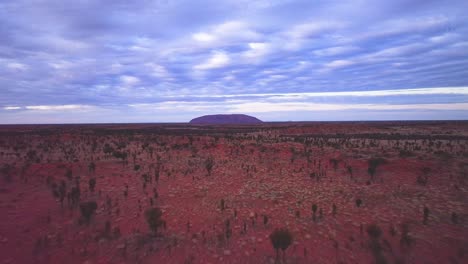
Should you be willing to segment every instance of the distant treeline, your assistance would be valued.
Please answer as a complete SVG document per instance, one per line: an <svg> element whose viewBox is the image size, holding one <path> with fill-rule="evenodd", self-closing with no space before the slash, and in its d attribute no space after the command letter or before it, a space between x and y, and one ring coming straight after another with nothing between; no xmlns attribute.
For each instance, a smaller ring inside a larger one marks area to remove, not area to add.
<svg viewBox="0 0 468 264"><path fill-rule="evenodd" d="M318 134L296 135L280 135L280 137L286 137L299 139L318 138L335 139L333 138L346 139L365 139L388 140L468 140L468 136L460 135L445 135L437 134L433 135L417 134L411 134L389 133L368 133L348 134L339 133L335 134Z"/></svg>

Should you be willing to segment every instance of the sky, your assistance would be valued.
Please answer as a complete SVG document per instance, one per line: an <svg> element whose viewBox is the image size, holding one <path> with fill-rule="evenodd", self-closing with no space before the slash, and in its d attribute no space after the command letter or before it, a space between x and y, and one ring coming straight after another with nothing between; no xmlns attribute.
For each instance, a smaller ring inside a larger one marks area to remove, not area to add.
<svg viewBox="0 0 468 264"><path fill-rule="evenodd" d="M159 0L151 1L101 0L0 0L0 124L53 123L124 123L147 122L186 122L195 117L208 114L248 114L265 121L319 121L468 119L468 5L468 1L408 0L357 0L349 1L325 0L285 1L273 0Z"/></svg>

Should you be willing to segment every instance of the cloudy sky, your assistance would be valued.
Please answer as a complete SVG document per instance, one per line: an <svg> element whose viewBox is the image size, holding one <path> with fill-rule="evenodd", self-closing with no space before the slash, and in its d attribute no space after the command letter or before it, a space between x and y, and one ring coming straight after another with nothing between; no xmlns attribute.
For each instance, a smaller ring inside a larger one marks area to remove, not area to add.
<svg viewBox="0 0 468 264"><path fill-rule="evenodd" d="M317 0L293 1L281 0L158 0L152 1L98 0L0 0L0 123L58 123L185 122L197 116L218 113L242 113L252 115L266 121L429 119L468 119L468 1L408 0L355 0L351 1Z"/></svg>

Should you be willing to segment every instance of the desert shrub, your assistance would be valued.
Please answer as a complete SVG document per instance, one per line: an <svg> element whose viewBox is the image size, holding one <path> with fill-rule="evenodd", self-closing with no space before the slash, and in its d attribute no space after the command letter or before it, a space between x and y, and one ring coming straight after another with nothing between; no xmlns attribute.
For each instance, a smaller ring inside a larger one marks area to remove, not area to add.
<svg viewBox="0 0 468 264"><path fill-rule="evenodd" d="M437 151L435 151L434 154L438 156L440 158L444 160L448 160L454 157L453 156L451 153L450 153L439 150Z"/></svg>
<svg viewBox="0 0 468 264"><path fill-rule="evenodd" d="M124 193L123 193L125 198L127 198L128 194L128 185L125 185L125 188Z"/></svg>
<svg viewBox="0 0 468 264"><path fill-rule="evenodd" d="M26 158L30 161L34 161L38 159L38 158L36 150L29 150L26 155Z"/></svg>
<svg viewBox="0 0 468 264"><path fill-rule="evenodd" d="M232 231L230 221L228 218L225 222L225 235L227 240L229 240L232 235Z"/></svg>
<svg viewBox="0 0 468 264"><path fill-rule="evenodd" d="M95 170L96 166L94 162L90 162L92 163L89 163L88 168L89 172L95 172Z"/></svg>
<svg viewBox="0 0 468 264"><path fill-rule="evenodd" d="M329 160L329 161L332 165L334 170L336 171L338 167L338 165L340 161L340 160L332 158L332 159Z"/></svg>
<svg viewBox="0 0 468 264"><path fill-rule="evenodd" d="M431 172L431 168L427 167L423 167L422 169L422 173L425 175L427 175Z"/></svg>
<svg viewBox="0 0 468 264"><path fill-rule="evenodd" d="M73 207L77 205L80 199L81 192L78 186L74 186L76 187L72 187L72 188L68 195L69 195L69 202L71 202L72 203L68 205L71 205Z"/></svg>
<svg viewBox="0 0 468 264"><path fill-rule="evenodd" d="M316 204L314 204L312 205L313 217L315 221L316 213L316 212L318 208Z"/></svg>
<svg viewBox="0 0 468 264"><path fill-rule="evenodd" d="M225 209L225 200L223 199L221 199L220 204L221 211L224 211Z"/></svg>
<svg viewBox="0 0 468 264"><path fill-rule="evenodd" d="M418 175L417 178L416 182L420 185L425 186L427 184L428 180L428 176L426 175Z"/></svg>
<svg viewBox="0 0 468 264"><path fill-rule="evenodd" d="M358 200L357 198L355 202L357 207L360 207L362 205L362 201L359 197Z"/></svg>
<svg viewBox="0 0 468 264"><path fill-rule="evenodd" d="M270 240L276 252L277 257L278 259L279 254L279 250L280 248L283 252L283 257L285 251L291 244L293 240L293 237L291 233L288 229L284 228L276 228L270 235Z"/></svg>
<svg viewBox="0 0 468 264"><path fill-rule="evenodd" d="M452 212L451 216L451 220L453 224L458 224L458 217L457 213L453 212Z"/></svg>
<svg viewBox="0 0 468 264"><path fill-rule="evenodd" d="M427 223L430 211L428 207L424 207L423 212L423 224L425 224L426 226Z"/></svg>
<svg viewBox="0 0 468 264"><path fill-rule="evenodd" d="M375 260L375 263L380 264L385 264L388 262L387 261L384 256L382 251L383 249L379 241L380 236L382 235L382 231L380 227L375 224L372 224L368 226L366 230L370 239L370 249Z"/></svg>
<svg viewBox="0 0 468 264"><path fill-rule="evenodd" d="M408 223L404 223L401 225L401 229L400 246L403 248L408 247L412 245L414 241L412 237L409 234L409 225Z"/></svg>
<svg viewBox="0 0 468 264"><path fill-rule="evenodd" d="M52 191L52 195L53 193L54 198L59 198L58 186L54 181L51 185Z"/></svg>
<svg viewBox="0 0 468 264"><path fill-rule="evenodd" d="M113 156L116 158L123 160L125 160L127 157L127 153L123 152L115 151L114 153L113 151Z"/></svg>
<svg viewBox="0 0 468 264"><path fill-rule="evenodd" d="M142 177L144 183L148 183L150 180L150 178L148 174L143 174Z"/></svg>
<svg viewBox="0 0 468 264"><path fill-rule="evenodd" d="M104 154L109 154L115 151L114 150L108 143L104 143L106 144L104 145L103 150Z"/></svg>
<svg viewBox="0 0 468 264"><path fill-rule="evenodd" d="M381 236L382 232L381 228L379 227L375 224L372 224L368 226L366 230L370 238L374 239L378 239Z"/></svg>
<svg viewBox="0 0 468 264"><path fill-rule="evenodd" d="M397 232L394 226L392 224L389 229L389 233L390 233L392 237L396 235Z"/></svg>
<svg viewBox="0 0 468 264"><path fill-rule="evenodd" d="M374 179L375 174L378 166L379 166L386 163L386 160L382 158L372 158L368 160L368 173L371 177L371 179Z"/></svg>
<svg viewBox="0 0 468 264"><path fill-rule="evenodd" d="M91 178L90 180L89 178L89 190L92 192L94 192L95 187L96 183L96 179L95 178Z"/></svg>
<svg viewBox="0 0 468 264"><path fill-rule="evenodd" d="M399 157L404 158L411 157L415 155L414 153L408 150L400 150L399 153Z"/></svg>
<svg viewBox="0 0 468 264"><path fill-rule="evenodd" d="M121 232L119 227L114 227L113 232L113 236L116 240L117 239L121 236Z"/></svg>
<svg viewBox="0 0 468 264"><path fill-rule="evenodd" d="M12 175L13 166L9 164L4 164L0 170L0 173L3 174L4 180L5 182L10 183L11 183L13 178Z"/></svg>
<svg viewBox="0 0 468 264"><path fill-rule="evenodd" d="M66 185L65 181L62 180L60 186L58 190L58 197L60 200L61 206L63 206L63 202L66 195Z"/></svg>
<svg viewBox="0 0 468 264"><path fill-rule="evenodd" d="M104 236L109 237L111 233L111 224L109 220L108 219L105 223L104 232Z"/></svg>
<svg viewBox="0 0 468 264"><path fill-rule="evenodd" d="M225 234L223 233L219 233L216 235L218 246L222 246L224 245L226 241Z"/></svg>
<svg viewBox="0 0 468 264"><path fill-rule="evenodd" d="M73 177L73 174L71 169L67 169L65 175L67 179L71 181Z"/></svg>
<svg viewBox="0 0 468 264"><path fill-rule="evenodd" d="M80 204L80 211L83 218L86 222L87 223L89 223L91 217L95 212L97 208L97 203L93 201L87 201L89 202L84 202Z"/></svg>
<svg viewBox="0 0 468 264"><path fill-rule="evenodd" d="M156 234L159 227L163 225L163 220L161 219L162 215L162 213L161 209L156 207L157 208L152 208L148 209L145 213L145 217L148 225L153 234Z"/></svg>
<svg viewBox="0 0 468 264"><path fill-rule="evenodd" d="M211 157L208 157L205 161L205 167L209 176L211 175L212 169L214 165L214 161L213 157L209 156Z"/></svg>

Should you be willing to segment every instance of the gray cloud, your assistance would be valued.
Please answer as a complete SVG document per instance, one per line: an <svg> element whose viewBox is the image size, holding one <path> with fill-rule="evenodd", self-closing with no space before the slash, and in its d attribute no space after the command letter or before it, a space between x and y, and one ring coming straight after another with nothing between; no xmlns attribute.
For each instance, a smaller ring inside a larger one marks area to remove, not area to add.
<svg viewBox="0 0 468 264"><path fill-rule="evenodd" d="M458 1L266 1L170 1L78 1L72 2L46 0L42 1L1 1L0 6L0 101L0 122L10 114L4 107L17 107L57 105L85 105L115 109L124 105L165 101L166 96L229 94L274 93L342 91L357 91L459 86L466 87L468 83L466 72L468 68L468 18L462 11L468 9L468 4ZM437 96L425 96L418 99L404 98L405 103L439 103ZM446 98L444 103L460 103L460 100Z"/></svg>

